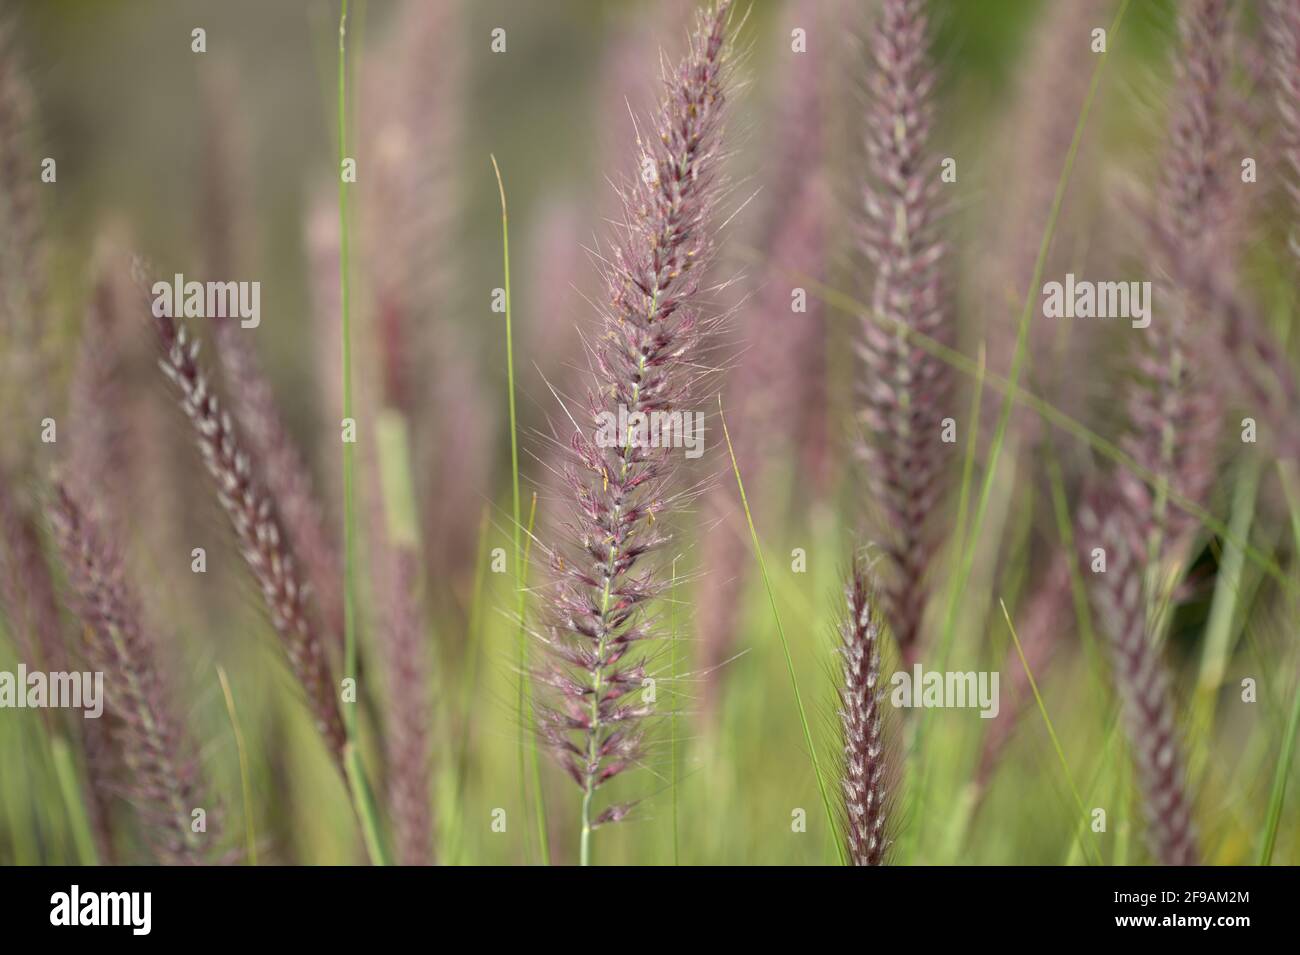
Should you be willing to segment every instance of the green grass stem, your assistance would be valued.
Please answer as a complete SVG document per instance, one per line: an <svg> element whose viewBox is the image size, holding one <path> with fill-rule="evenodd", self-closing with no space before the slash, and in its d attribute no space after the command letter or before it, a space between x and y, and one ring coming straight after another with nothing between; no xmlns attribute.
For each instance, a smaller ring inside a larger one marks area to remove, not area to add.
<svg viewBox="0 0 1300 955"><path fill-rule="evenodd" d="M800 721L821 798L831 832L838 830L835 814L826 787L815 742L812 735L804 706L792 657L769 576L761 545L751 513L742 478L723 412L721 394L718 398L719 413L726 443L751 538L753 548L782 647ZM836 847L842 864L847 864L848 860L842 842L836 839Z"/></svg>

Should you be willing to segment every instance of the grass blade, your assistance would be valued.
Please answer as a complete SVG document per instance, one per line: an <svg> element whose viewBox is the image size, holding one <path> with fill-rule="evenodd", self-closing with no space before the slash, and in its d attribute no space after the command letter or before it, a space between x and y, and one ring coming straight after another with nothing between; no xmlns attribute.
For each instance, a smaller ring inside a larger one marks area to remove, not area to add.
<svg viewBox="0 0 1300 955"><path fill-rule="evenodd" d="M826 787L816 747L807 718L787 638L782 623L763 555L762 548L751 513L743 483L723 412L721 394L718 398L719 413L732 466L751 538L753 548L780 639L801 725L830 829L833 834L837 828L836 818ZM844 848L836 839L837 851L842 864L848 864Z"/></svg>
<svg viewBox="0 0 1300 955"><path fill-rule="evenodd" d="M253 805L249 765L246 746L236 710L232 690L224 668L218 665L217 672L226 708L232 727L237 751L240 774L241 792L245 822L246 846L249 865L257 866L257 850L254 821L252 811Z"/></svg>
<svg viewBox="0 0 1300 955"><path fill-rule="evenodd" d="M529 685L526 634L524 624L525 602L525 570L523 565L522 518L519 473L518 438L513 350L512 308L507 203L502 176L494 154L489 154L498 186L501 207L508 401L511 447L512 535L515 578L519 682L517 696L518 748L518 765L522 808L528 812L528 796L526 754L530 723L526 711L526 702L531 696ZM545 864L549 864L549 854L543 830L541 847ZM539 815L539 828L545 828Z"/></svg>
<svg viewBox="0 0 1300 955"><path fill-rule="evenodd" d="M1076 786L1062 747L1040 693L1035 679L1027 661L1013 623L1004 602L999 598L999 604L1001 608L1019 657L1024 668L1037 705L1043 718L1048 733L1061 766L1081 819L1087 819L1087 812ZM1103 863L1095 847L1088 843L1082 843L1092 851L1098 864ZM1081 830L1077 838L1083 839Z"/></svg>
<svg viewBox="0 0 1300 955"><path fill-rule="evenodd" d="M352 419L353 399L350 306L350 259L348 185L342 174L343 163L347 158L347 32L348 0L342 0L338 39L339 55L337 112L339 169L339 251L343 402L344 420ZM344 440L343 445L344 564L344 677L355 679L357 671L356 584L355 443ZM356 744L357 728L357 703L344 707L342 715L348 742L344 754L345 770L354 806L361 824L372 864L389 864L381 837L378 812Z"/></svg>
<svg viewBox="0 0 1300 955"><path fill-rule="evenodd" d="M1297 738L1297 732L1300 727L1300 686L1294 693L1286 732L1273 779L1258 863L1260 865L1270 865L1274 850L1291 766L1294 756Z"/></svg>
<svg viewBox="0 0 1300 955"><path fill-rule="evenodd" d="M677 721L678 699L676 683L678 673L677 591L677 559L675 556L671 564L670 603L670 642L671 674L673 689L673 709L670 719L671 800L672 810L673 860L674 867L680 865L679 818L679 774L677 736Z"/></svg>
<svg viewBox="0 0 1300 955"><path fill-rule="evenodd" d="M465 651L469 669L463 682L459 711L460 737L457 749L455 787L455 823L450 830L456 842L449 858L459 858L464 829L461 821L464 817L464 806L469 767L469 747L472 709L479 682L482 653L482 609L487 563L486 557L489 521L489 506L485 505L480 517L472 595L467 624L467 645Z"/></svg>
<svg viewBox="0 0 1300 955"><path fill-rule="evenodd" d="M1232 652L1233 620L1238 608L1244 560L1243 550L1232 541L1225 543L1212 601L1197 687L1206 700L1205 727L1213 723L1214 697L1224 678L1228 660ZM1259 458L1251 457L1245 462L1234 488L1231 508L1230 525L1235 538L1249 540L1262 468Z"/></svg>
<svg viewBox="0 0 1300 955"><path fill-rule="evenodd" d="M374 865L383 866L391 865L391 860L379 821L379 813L360 753L355 744L349 741L344 750L344 764L350 793L361 824L363 837L369 858Z"/></svg>
<svg viewBox="0 0 1300 955"><path fill-rule="evenodd" d="M528 748L534 797L534 807L543 866L550 866L549 840L546 819L545 796L542 786L538 751L535 735L530 733L531 744ZM533 492L531 501L524 548L523 571L520 587L521 596L527 592L527 571L530 564L537 506L537 493ZM525 690L524 713L532 714L532 689L530 680L522 684ZM525 641L524 655L521 662L525 668L524 673L528 664ZM521 610L521 630L522 628L522 608Z"/></svg>
<svg viewBox="0 0 1300 955"><path fill-rule="evenodd" d="M56 733L50 740L50 749L56 776L72 828L72 833L79 861L83 865L99 865L98 854L90 826L69 743L63 733Z"/></svg>
<svg viewBox="0 0 1300 955"><path fill-rule="evenodd" d="M1275 770L1258 861L1259 865L1270 865L1274 850L1291 766L1294 756L1300 722L1300 685L1294 693L1282 747ZM1283 463L1279 463L1279 473L1291 514L1292 528L1297 549L1300 550L1300 496L1297 492L1294 472Z"/></svg>

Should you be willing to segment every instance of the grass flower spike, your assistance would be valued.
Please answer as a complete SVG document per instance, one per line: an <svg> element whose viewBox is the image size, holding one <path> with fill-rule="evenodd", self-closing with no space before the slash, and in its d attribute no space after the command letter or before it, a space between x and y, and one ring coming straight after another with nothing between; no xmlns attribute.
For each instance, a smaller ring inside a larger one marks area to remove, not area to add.
<svg viewBox="0 0 1300 955"><path fill-rule="evenodd" d="M659 573L642 565L668 538L663 526L677 499L670 482L677 468L670 449L628 441L607 448L579 430L571 439L573 458L565 476L573 501L574 546L551 554L559 578L553 600L553 618L545 636L550 662L535 678L552 691L550 705L540 712L540 730L582 792L580 861L590 862L590 833L600 825L622 819L631 808L625 804L596 808L597 789L638 762L643 753L644 724L654 708L641 697L647 667L634 648L656 632L643 606L663 588ZM725 37L731 4L724 0L702 17L684 59L669 76L653 137L638 139L639 165L623 193L624 217L603 268L608 294L599 340L592 346L593 376L589 410L594 428L604 412L683 411L699 371L700 340L709 322L696 298L712 250L729 48Z"/></svg>
<svg viewBox="0 0 1300 955"><path fill-rule="evenodd" d="M77 614L85 626L84 650L91 667L105 674L105 704L117 722L114 737L129 777L124 781L159 861L165 864L198 863L210 857L205 844L214 837L214 831L196 832L192 824L192 811L202 808L210 815L213 807L200 800L197 768L166 695L155 656L155 648L143 626L138 598L128 586L120 555L114 550L92 517L64 486L57 486L48 509L49 521L74 594Z"/></svg>
<svg viewBox="0 0 1300 955"><path fill-rule="evenodd" d="M199 344L175 318L155 315L154 323L162 349L160 366L180 392L182 408L194 427L203 462L217 488L217 497L233 528L243 557L264 597L273 626L281 640L293 672L304 691L315 722L335 760L341 765L345 735L322 635L307 613L306 593L273 501L256 481L252 460L243 448L231 416L223 408L198 360Z"/></svg>
<svg viewBox="0 0 1300 955"><path fill-rule="evenodd" d="M884 570L883 593L888 621L908 666L917 655L926 600L925 576L935 551L934 516L943 502L945 464L940 435L944 404L953 387L951 367L909 342L904 328L950 344L952 337L944 274L946 247L939 234L939 168L928 154L934 77L928 61L926 4L920 0L884 0L868 44L872 67L865 138L868 181L864 191L865 215L861 237L862 248L874 272L870 315L863 317L860 351L864 365L861 394L866 440L863 447L871 506L879 511L879 537L890 566Z"/></svg>
<svg viewBox="0 0 1300 955"><path fill-rule="evenodd" d="M874 866L884 864L889 847L887 827L890 796L882 715L884 692L880 681L882 629L866 564L861 558L855 560L845 592L847 605L841 628L840 647L842 677L839 689L839 715L843 749L842 780L848 857L855 866Z"/></svg>

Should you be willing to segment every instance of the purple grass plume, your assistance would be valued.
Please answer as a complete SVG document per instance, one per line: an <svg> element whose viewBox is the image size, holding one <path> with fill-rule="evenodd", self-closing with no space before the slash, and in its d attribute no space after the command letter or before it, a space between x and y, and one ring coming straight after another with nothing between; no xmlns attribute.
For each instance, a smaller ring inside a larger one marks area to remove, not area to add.
<svg viewBox="0 0 1300 955"><path fill-rule="evenodd" d="M9 17L0 18L0 228L4 237L0 245L0 406L17 420L38 422L53 409L51 382L55 380L59 361L57 323L51 320L47 297L49 248L41 206L40 158L35 120L34 97L22 64L17 30ZM12 472L32 472L33 455L44 449L36 440L34 427L15 428L0 446L0 466Z"/></svg>
<svg viewBox="0 0 1300 955"><path fill-rule="evenodd" d="M83 651L92 670L103 673L106 713L115 719L113 736L123 764L123 785L143 824L142 829L160 864L199 864L212 858L211 847L217 833L213 821L215 806L203 799L193 745L186 740L159 671L156 646L143 625L138 598L127 582L122 559L93 517L63 484L55 487L46 513L64 564L77 615L84 625ZM192 812L202 807L208 817L207 832L194 831Z"/></svg>
<svg viewBox="0 0 1300 955"><path fill-rule="evenodd" d="M434 860L430 787L431 762L429 741L431 716L429 659L430 655L416 594L421 582L421 565L415 552L394 545L384 557L384 576L379 593L384 602L381 640L388 694L385 700L385 751L389 805L399 862L404 865L431 865Z"/></svg>
<svg viewBox="0 0 1300 955"><path fill-rule="evenodd" d="M1104 573L1095 573L1091 595L1099 631L1105 636L1145 814L1148 822L1148 841L1154 858L1163 865L1193 865L1199 860L1190 799L1187 793L1169 674L1148 618L1144 571L1145 540L1131 504L1094 493L1080 513L1080 559L1085 569L1092 564L1094 547L1104 548L1108 564Z"/></svg>
<svg viewBox="0 0 1300 955"><path fill-rule="evenodd" d="M131 477L138 462L130 453L131 427L121 409L128 407L124 362L129 346L124 345L118 307L121 282L107 263L99 265L72 380L64 447L70 447L64 478L80 500L96 502L94 517L104 535L111 539L128 523ZM0 532L6 543L0 546L0 591L6 594L5 604L26 615L24 623L44 650L40 658L48 671L66 671L80 666L88 654L68 651L56 593L40 538L30 514L22 520L4 500L6 492L0 487L0 523L20 522ZM47 724L47 729L65 733L73 745L80 748L84 766L83 801L99 864L113 864L118 857L114 839L114 803L123 790L124 767L114 726L118 719L111 709L98 720L73 720L60 730ZM14 567L5 567L5 550L10 550Z"/></svg>
<svg viewBox="0 0 1300 955"><path fill-rule="evenodd" d="M35 99L23 65L15 19L0 15L0 260L0 408L11 425L0 443L0 494L5 495L5 528L35 540L40 519L35 504L24 488L36 483L42 457L51 447L38 441L39 424L57 408L52 384L57 378L57 322L52 321L47 294L49 249L41 207L40 157L35 117ZM13 573L22 578L36 573L16 560ZM10 542L0 539L0 549L6 549ZM24 545L14 540L15 551Z"/></svg>
<svg viewBox="0 0 1300 955"><path fill-rule="evenodd" d="M1192 328L1190 344L1206 366L1200 376L1229 384L1233 396L1260 419L1274 454L1300 465L1300 433L1294 426L1295 409L1300 409L1300 384L1285 348L1271 329L1262 309L1241 286L1233 263L1219 257L1199 261L1174 255L1179 243L1174 236L1158 227L1153 230L1153 247L1165 258L1170 280L1178 286L1180 294L1194 301L1214 320Z"/></svg>
<svg viewBox="0 0 1300 955"><path fill-rule="evenodd" d="M1164 290L1173 302L1165 321L1149 329L1152 347L1140 366L1151 384L1131 413L1136 424L1162 432L1163 453L1152 455L1158 441L1148 434L1146 455L1139 443L1128 449L1140 463L1172 480L1174 490L1198 504L1213 482L1215 437L1221 415L1215 409L1232 393L1265 422L1278 454L1300 461L1300 440L1292 421L1300 403L1300 386L1285 349L1277 342L1257 305L1240 286L1236 251L1247 246L1252 190L1244 193L1235 181L1241 134L1236 132L1240 98L1228 83L1233 36L1230 3L1204 0L1184 7L1181 23L1185 46L1179 61L1165 177L1149 224L1154 258L1171 288ZM1279 149L1292 174L1284 185L1300 204L1300 133L1297 129L1297 37L1300 33L1300 4L1272 5L1267 22L1278 111ZM1244 125L1252 141L1262 136L1263 119L1246 114ZM1174 544L1191 521L1175 514L1168 529ZM1262 75L1264 64L1247 49L1247 73Z"/></svg>
<svg viewBox="0 0 1300 955"><path fill-rule="evenodd" d="M1278 130L1278 149L1286 167L1286 187L1293 204L1289 246L1293 253L1300 259L1300 3L1295 0L1269 0L1266 15L1266 25L1273 78Z"/></svg>
<svg viewBox="0 0 1300 955"><path fill-rule="evenodd" d="M1183 7L1180 21L1183 43L1176 64L1176 82L1162 179L1156 196L1158 213L1153 224L1154 256L1163 276L1164 317L1146 328L1139 344L1136 372L1127 394L1130 429L1122 448L1147 471L1168 483L1169 491L1195 504L1202 503L1213 484L1222 395L1207 370L1211 359L1205 348L1195 348L1199 327L1212 319L1205 302L1177 282L1190 263L1206 263L1223 251L1223 237L1218 227L1228 212L1224 184L1231 165L1225 162L1226 123L1223 113L1230 44L1230 4L1225 0L1198 0ZM1196 525L1191 515L1148 487L1139 476L1124 469L1119 472L1120 497L1133 511L1132 521L1146 534L1146 557L1157 562L1175 554Z"/></svg>
<svg viewBox="0 0 1300 955"><path fill-rule="evenodd" d="M573 434L566 482L573 505L569 530L577 540L550 556L557 577L549 625L542 635L549 657L534 679L549 691L538 713L539 731L583 793L581 862L589 862L590 831L626 816L630 805L594 806L595 790L637 763L642 756L646 721L654 707L640 698L647 668L634 645L655 635L654 621L643 607L663 589L660 573L638 567L668 541L663 520L681 500L671 485L678 468L673 449L632 442L605 448L579 429ZM711 325L697 296L713 251L730 49L726 36L732 3L722 0L701 17L684 60L665 78L666 89L653 134L639 139L636 174L623 191L624 216L602 270L609 290L599 338L592 346L593 380L589 397L590 421L597 428L601 413L624 407L629 412L684 411L700 371L699 356L703 335Z"/></svg>
<svg viewBox="0 0 1300 955"><path fill-rule="evenodd" d="M411 476L385 473L385 467L408 469L411 462L397 450L406 451L407 417L391 403L396 400L395 367L384 360L361 384L358 400L367 420L375 421L362 463L362 485L370 518L364 529L373 599L369 610L386 690L379 702L383 721L387 796L398 860L405 865L433 864L431 783L432 659L423 594L426 590L414 493L407 497L402 486ZM402 436L401 442L385 442L376 436L383 432Z"/></svg>
<svg viewBox="0 0 1300 955"><path fill-rule="evenodd" d="M126 272L115 270L124 264L119 258L106 256L97 272L81 334L79 352L70 387L68 415L71 437L66 474L66 480L80 500L99 503L95 517L112 534L130 522L132 495L139 490L132 487L134 421L130 416L133 396L128 388L132 340L126 331L123 311L130 289Z"/></svg>
<svg viewBox="0 0 1300 955"><path fill-rule="evenodd" d="M17 491L0 470L0 599L8 621L8 633L14 637L23 661L50 670L67 670L68 654L64 641L55 591L43 550L38 527L32 522L28 507L20 499Z"/></svg>
<svg viewBox="0 0 1300 955"><path fill-rule="evenodd" d="M194 427L203 462L215 484L218 500L230 521L241 552L261 593L294 674L302 687L317 728L341 770L345 736L327 656L326 642L308 611L307 591L298 573L295 558L274 503L257 479L253 460L243 446L232 417L223 408L198 360L199 344L176 318L154 315L154 323L161 349L160 367L178 389L182 408Z"/></svg>
<svg viewBox="0 0 1300 955"><path fill-rule="evenodd" d="M456 0L405 0L397 5L381 44L362 60L361 81L363 136L358 143L362 162L375 171L361 181L364 201L360 208L361 251L371 287L373 316L387 384L385 402L407 414L438 414L442 410L433 404L437 375L428 375L428 366L463 361L463 354L445 354L442 333L455 327L448 314L455 247L448 239L457 221L458 198L456 156L463 125L459 104L464 90L464 57L459 40L463 4Z"/></svg>
<svg viewBox="0 0 1300 955"><path fill-rule="evenodd" d="M375 348L384 380L382 401L421 425L411 435L424 549L426 584L432 605L458 608L468 602L467 591L483 488L491 483L499 427L494 398L480 369L474 339L466 333L456 299L459 248L451 239L460 221L459 147L466 126L461 108L468 74L460 34L468 5L455 0L407 0L397 5L382 43L362 63L360 164L373 171L360 179L359 250L367 285L363 317L375 330L366 346Z"/></svg>
<svg viewBox="0 0 1300 955"><path fill-rule="evenodd" d="M917 656L927 596L926 573L937 549L933 516L943 503L945 462L940 435L945 404L953 390L953 371L943 362L907 340L903 328L950 344L953 329L944 272L947 247L938 232L940 211L938 167L928 152L935 76L928 62L926 4L921 0L885 0L867 42L871 64L865 142L868 173L861 244L874 273L870 315L863 316L860 352L864 364L861 391L868 498L879 513L878 535L889 565L881 575L886 617L908 666Z"/></svg>
<svg viewBox="0 0 1300 955"><path fill-rule="evenodd" d="M860 557L855 558L845 591L847 605L840 629L841 682L838 689L842 752L841 782L844 805L848 858L856 866L876 866L884 864L890 847L888 828L892 778L888 768L888 751L883 722L884 689L881 680L881 657L884 634L867 563Z"/></svg>
<svg viewBox="0 0 1300 955"><path fill-rule="evenodd" d="M1165 316L1146 329L1127 397L1131 430L1122 445L1138 464L1167 484L1167 494L1149 487L1137 474L1121 468L1112 489L1088 488L1079 519L1083 566L1090 567L1093 547L1105 548L1107 570L1091 574L1091 600L1110 651L1112 674L1123 707L1125 728L1137 769L1152 852L1162 864L1193 864L1199 859L1166 665L1160 653L1159 622L1164 598L1153 587L1157 570L1178 557L1196 528L1194 518L1171 495L1201 505L1214 482L1220 395L1213 386L1206 350L1194 348L1198 325L1208 320L1205 303L1175 279L1190 263L1206 263L1225 250L1221 224L1231 211L1226 193L1228 127L1224 115L1231 44L1231 6L1228 0L1195 0L1180 9L1181 46L1176 59L1174 98L1153 231L1156 262L1164 275Z"/></svg>
<svg viewBox="0 0 1300 955"><path fill-rule="evenodd" d="M432 658L421 600L423 576L418 543L395 535L388 513L391 503L386 500L381 478L372 458L367 463L370 519L367 535L374 603L376 645L383 665L386 692L382 698L387 794L398 862L408 866L431 865L434 861L432 838L433 825L429 782L431 771L430 729L432 718L430 662Z"/></svg>
<svg viewBox="0 0 1300 955"><path fill-rule="evenodd" d="M323 420L320 434L333 443L344 408L342 376L336 372L342 365L341 336L337 333L341 323L340 240L336 190L332 182L322 182L311 190L304 214L303 241L309 294L316 384L315 395ZM330 468L322 477L322 493L333 513L341 512L341 469Z"/></svg>
<svg viewBox="0 0 1300 955"><path fill-rule="evenodd" d="M68 651L55 586L38 529L27 510L19 505L0 470L0 607L6 616L7 632L15 639L21 660L50 672L68 672L75 668L77 658ZM112 831L112 805L120 761L111 741L109 727L113 719L111 712L96 720L74 720L67 728L81 748L87 770L82 795L100 864L112 864L115 859ZM44 710L47 729L56 732L52 710Z"/></svg>
<svg viewBox="0 0 1300 955"><path fill-rule="evenodd" d="M1232 162L1226 153L1228 133L1224 112L1231 33L1229 0L1195 0L1180 9L1182 44L1175 66L1174 98L1161 179L1156 196L1156 263L1165 276L1175 276L1190 263L1207 263L1224 251L1221 224L1229 210L1225 186ZM1123 447L1146 470L1169 482L1171 491L1200 504L1213 485L1221 395L1207 369L1206 351L1196 348L1192 337L1212 318L1198 298L1173 280L1156 291L1165 298L1164 317L1145 329L1137 362L1137 377L1128 391L1131 432ZM1190 515L1158 498L1137 505L1145 511L1140 522L1150 524L1148 554L1157 561L1174 550L1194 525ZM1119 477L1125 498L1139 503L1151 493L1138 476L1122 470Z"/></svg>
<svg viewBox="0 0 1300 955"><path fill-rule="evenodd" d="M294 554L301 564L315 602L328 647L341 652L343 629L343 573L337 545L326 527L323 510L303 454L285 424L272 387L246 335L236 322L226 319L215 322L219 361L232 406L255 459L260 463L259 478L275 502Z"/></svg>

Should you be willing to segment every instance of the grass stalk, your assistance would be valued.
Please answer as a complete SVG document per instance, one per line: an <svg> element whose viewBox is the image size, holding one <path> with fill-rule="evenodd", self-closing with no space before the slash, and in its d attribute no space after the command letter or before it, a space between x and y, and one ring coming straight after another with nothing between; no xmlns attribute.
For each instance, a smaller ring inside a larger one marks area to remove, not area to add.
<svg viewBox="0 0 1300 955"><path fill-rule="evenodd" d="M521 802L524 812L528 812L528 798L526 758L530 721L526 713L526 705L531 696L529 685L527 643L524 616L526 608L525 577L523 562L521 497L520 493L516 393L513 359L513 334L507 201L500 169L494 154L489 154L498 186L501 207L508 401L511 447L512 540L515 577L517 633L517 663L519 675L516 712L518 727L518 768L520 783ZM549 864L545 835L543 831L541 847L545 864ZM544 830L544 824L539 821L539 828Z"/></svg>
<svg viewBox="0 0 1300 955"><path fill-rule="evenodd" d="M246 850L248 864L254 866L258 865L250 770L246 745L237 714L232 690L224 668L218 665L217 672L226 708L231 724L237 752L240 773L241 793L245 823Z"/></svg>
<svg viewBox="0 0 1300 955"><path fill-rule="evenodd" d="M1061 467L1053 445L1049 440L1047 459L1050 495L1061 544L1071 556L1070 563L1071 592L1082 645L1092 674L1097 703L1100 708L1106 697L1106 685L1101 657L1092 624L1092 617L1085 583L1079 563L1075 533Z"/></svg>
<svg viewBox="0 0 1300 955"><path fill-rule="evenodd" d="M350 247L348 185L341 172L347 156L347 34L348 0L342 0L338 38L338 67L337 108L340 301L343 401L343 419L352 419L353 397L350 304ZM356 586L355 443L344 440L342 444L343 468L344 542L344 677L355 680L357 671ZM371 861L375 864L389 864L381 838L378 812L357 747L357 703L343 707L342 717L347 740L344 753L345 773Z"/></svg>
<svg viewBox="0 0 1300 955"><path fill-rule="evenodd" d="M62 732L56 732L50 739L50 750L56 777L71 826L74 843L80 865L99 865L100 863L73 757L67 738Z"/></svg>
<svg viewBox="0 0 1300 955"><path fill-rule="evenodd" d="M344 750L344 765L351 797L362 827L362 833L368 856L374 865L391 866L391 860L379 820L380 815L360 752L354 742L348 742Z"/></svg>
<svg viewBox="0 0 1300 955"><path fill-rule="evenodd" d="M1259 865L1270 865L1275 847L1278 830L1285 798L1288 780L1297 742L1297 733L1300 728L1300 685L1294 691L1286 729L1274 773L1264 828L1260 840ZM1297 489L1294 471L1283 461L1278 466L1282 485L1289 508L1296 550L1300 553L1300 494Z"/></svg>
<svg viewBox="0 0 1300 955"><path fill-rule="evenodd" d="M677 585L677 567L678 557L674 557L671 566L671 576L669 596L670 610L670 661L673 692L673 708L670 718L671 803L672 810L673 862L674 866L680 866L679 815L679 791L678 726L678 694L676 681L678 674Z"/></svg>
<svg viewBox="0 0 1300 955"><path fill-rule="evenodd" d="M1106 778L1112 762L1112 755L1115 748L1114 741L1120 733L1119 710L1111 707L1103 734L1104 740L1102 754L1091 782L1087 789L1090 804ZM1068 867L1079 865L1083 854L1084 839L1090 822L1086 815L1079 820L1076 839L1071 842L1065 863Z"/></svg>
<svg viewBox="0 0 1300 955"><path fill-rule="evenodd" d="M975 386L973 390L969 432L962 476L959 489L958 513L955 527L959 541L963 541L965 537L971 486L973 482L973 475L986 371L986 348L982 342L978 351Z"/></svg>
<svg viewBox="0 0 1300 955"><path fill-rule="evenodd" d="M1294 757L1297 739L1297 732L1300 728L1300 685L1294 692L1285 734L1272 781L1268 808L1265 819L1264 831L1261 836L1258 864L1262 866L1270 865L1274 851L1291 767Z"/></svg>
<svg viewBox="0 0 1300 955"><path fill-rule="evenodd" d="M767 569L761 545L752 516L736 457L723 412L722 399L720 394L718 398L719 413L725 439L760 573L781 643L787 668L804 737L831 832L835 832L837 828L836 818L826 787L815 742L812 735L804 706L792 657ZM836 839L836 846L841 864L848 864L846 852L840 841Z"/></svg>
<svg viewBox="0 0 1300 955"><path fill-rule="evenodd" d="M977 370L969 420L970 424L959 491L957 520L955 526L959 552L966 538L966 528L977 447L986 368L986 350L983 341L978 349ZM964 840L964 830L970 819L969 809L974 809L972 800L959 809L958 818L954 825L950 845L959 846ZM945 668L956 629L944 633L945 641L940 652L941 668ZM919 769L918 793L926 791L929 781L929 766L923 762ZM908 842L909 855L916 850L920 827L910 827ZM919 751L925 720L924 716L917 724L912 744ZM923 804L925 799L918 797L918 803Z"/></svg>
<svg viewBox="0 0 1300 955"><path fill-rule="evenodd" d="M486 559L489 521L489 508L485 506L480 518L476 554L475 572L467 625L467 643L465 654L469 670L462 684L460 712L460 738L457 751L455 787L455 824L450 828L455 840L455 850L450 857L457 859L462 840L465 794L469 769L469 749L471 720L474 697L478 686L482 654L482 609L487 567Z"/></svg>
<svg viewBox="0 0 1300 955"><path fill-rule="evenodd" d="M339 207L341 348L342 360L343 414L345 419L351 419L353 402L350 304L350 238L348 204L348 185L342 174L342 165L347 158L346 147L346 32L348 0L342 0L338 45L339 56L337 113L339 168L338 203ZM344 556L344 676L355 679L357 660L355 562L355 527L354 444L343 440ZM355 740L356 726L356 707L347 707L342 714L349 741Z"/></svg>
<svg viewBox="0 0 1300 955"><path fill-rule="evenodd" d="M1060 742L1050 718L1010 616L1004 602L999 598L999 604L1001 608L1019 657L1024 668L1037 705L1042 716L1052 744L1081 819L1087 819L1087 812L1074 780ZM1102 864L1102 859L1095 847L1083 840L1082 831L1077 834L1081 842L1091 850L1098 865Z"/></svg>
<svg viewBox="0 0 1300 955"><path fill-rule="evenodd" d="M1232 648L1233 622L1238 608L1244 561L1243 550L1235 543L1231 541L1225 543L1215 586L1198 681L1198 690L1207 696L1206 727L1212 723L1214 710L1213 697L1223 680ZM1235 539L1249 540L1262 468L1260 459L1253 456L1246 460L1234 486L1229 524Z"/></svg>
<svg viewBox="0 0 1300 955"><path fill-rule="evenodd" d="M528 748L534 799L534 807L542 865L550 866L549 839L546 820L545 795L542 787L539 755L534 735L529 733L532 743ZM527 573L531 558L531 553L537 509L537 492L532 493L524 549L522 578L520 584L521 603L527 588ZM532 714L532 686L530 680L523 684L525 690L524 713ZM524 656L521 662L527 667L528 663L525 641Z"/></svg>

